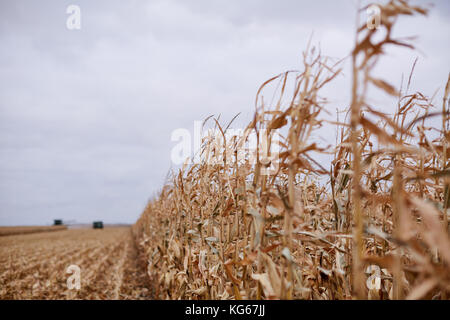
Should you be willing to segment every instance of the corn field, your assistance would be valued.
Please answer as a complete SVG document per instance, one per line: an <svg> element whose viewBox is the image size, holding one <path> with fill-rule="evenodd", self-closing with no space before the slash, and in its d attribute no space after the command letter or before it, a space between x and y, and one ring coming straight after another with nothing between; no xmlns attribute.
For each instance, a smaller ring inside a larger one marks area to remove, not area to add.
<svg viewBox="0 0 450 320"><path fill-rule="evenodd" d="M59 231L68 229L67 228L67 226L61 225L58 225L54 226L29 226L7 227L0 227L0 236L18 235L23 234L37 233L44 232Z"/></svg>
<svg viewBox="0 0 450 320"><path fill-rule="evenodd" d="M321 118L328 106L321 95L324 87L331 86L342 71L341 62L333 63L314 48L308 47L304 52L301 70L282 73L264 82L257 92L254 117L239 137L226 135L232 123L222 124L218 118L209 118L203 123L220 132L220 136L209 134L203 138L199 163L187 163L172 173L158 195L150 201L133 229L140 250L148 260L147 268L157 299L447 299L450 292L450 242L448 222L449 194L449 112L448 101L450 79L439 79L445 88L439 105L420 92L409 92L413 66L406 87L398 89L386 80L374 76L374 67L383 64L383 55L392 47L414 48L411 40L397 39L392 36L393 25L401 23L402 16L427 15L427 9L413 6L405 1L393 0L381 6L380 28L368 29L364 21L356 31L354 47L349 56L351 60L351 102L346 111L345 120L328 121ZM389 115L367 101L367 92L370 87L391 95L393 113ZM337 142L332 145L322 145L313 139L315 132L325 126L337 132ZM257 151L249 157L240 155L252 134L257 138ZM333 159L327 163L316 160L319 153L327 155ZM429 119L441 119L442 127L428 126ZM269 104L264 98L265 94L275 96ZM271 157L276 146L279 150L278 159ZM274 138L278 133L281 137L278 142Z"/></svg>

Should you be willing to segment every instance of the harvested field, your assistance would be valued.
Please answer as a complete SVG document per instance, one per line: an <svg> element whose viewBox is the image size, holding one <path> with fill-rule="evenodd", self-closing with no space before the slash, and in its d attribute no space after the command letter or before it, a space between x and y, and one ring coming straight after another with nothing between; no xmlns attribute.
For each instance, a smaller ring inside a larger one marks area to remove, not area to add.
<svg viewBox="0 0 450 320"><path fill-rule="evenodd" d="M0 236L18 235L23 234L37 233L44 232L59 231L68 229L67 228L67 226L59 225L57 226L20 226L4 227L0 227Z"/></svg>
<svg viewBox="0 0 450 320"><path fill-rule="evenodd" d="M150 292L147 288L146 273L139 263L138 255L130 228L122 227L120 228L106 228L102 230L84 229L65 230L48 233L40 233L6 236L0 238L0 299L150 299ZM70 265L77 265L80 269L81 288L69 290L67 286L67 279L73 274L65 272Z"/></svg>

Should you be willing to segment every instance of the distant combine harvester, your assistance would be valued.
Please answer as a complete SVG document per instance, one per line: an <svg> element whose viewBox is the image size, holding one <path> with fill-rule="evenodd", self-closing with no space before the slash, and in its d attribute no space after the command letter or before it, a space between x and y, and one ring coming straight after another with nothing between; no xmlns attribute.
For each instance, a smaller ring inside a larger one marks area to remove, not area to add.
<svg viewBox="0 0 450 320"><path fill-rule="evenodd" d="M96 229L103 229L103 222L101 221L94 221L93 224L93 228Z"/></svg>
<svg viewBox="0 0 450 320"><path fill-rule="evenodd" d="M60 219L55 219L54 222L55 227L57 225L63 225L63 221Z"/></svg>

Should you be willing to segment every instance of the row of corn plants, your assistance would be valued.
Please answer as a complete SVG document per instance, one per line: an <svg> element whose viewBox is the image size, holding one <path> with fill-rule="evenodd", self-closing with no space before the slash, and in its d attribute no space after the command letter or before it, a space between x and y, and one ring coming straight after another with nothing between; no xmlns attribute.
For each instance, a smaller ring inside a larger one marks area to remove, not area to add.
<svg viewBox="0 0 450 320"><path fill-rule="evenodd" d="M450 243L448 223L449 191L449 81L445 88L441 107L419 92L409 93L412 71L405 88L398 90L387 81L373 75L373 70L389 46L413 47L409 41L392 38L393 26L402 15L427 15L427 10L400 0L393 0L380 6L380 27L369 29L364 22L355 32L355 45L350 55L352 72L351 101L344 121L326 121L321 115L327 111L327 102L321 95L325 86L331 86L341 72L341 63L331 63L316 50L308 48L304 51L301 71L288 71L268 80L258 89L254 118L240 135L227 135L231 124L221 125L219 119L208 118L204 124L215 128L203 137L200 153L200 160L172 172L167 183L156 197L150 201L133 229L141 251L148 260L148 271L158 299L447 299L450 289ZM367 100L366 93L372 86L392 96L392 114L386 114ZM338 132L335 145L322 145L314 138L317 130L325 125ZM256 150L243 154L251 136L256 137ZM429 127L430 119L442 118L442 127ZM316 159L320 152L333 158L328 164ZM263 97L270 87L273 97L269 104Z"/></svg>

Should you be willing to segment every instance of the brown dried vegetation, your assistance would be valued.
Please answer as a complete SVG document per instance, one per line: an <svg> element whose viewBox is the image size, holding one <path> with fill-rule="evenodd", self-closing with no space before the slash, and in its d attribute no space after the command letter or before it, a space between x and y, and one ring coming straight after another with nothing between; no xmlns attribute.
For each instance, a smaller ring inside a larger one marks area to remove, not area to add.
<svg viewBox="0 0 450 320"><path fill-rule="evenodd" d="M449 110L448 106L449 82L446 87L442 102L442 110L436 110L429 99L420 93L409 93L409 80L406 90L398 90L386 81L372 76L372 70L388 46L412 47L411 43L392 38L392 26L401 15L427 14L426 9L410 6L406 1L394 0L381 7L381 28L370 30L364 24L357 30L354 49L351 54L353 79L349 121L330 124L337 126L338 142L334 147L320 146L311 137L321 125L331 125L318 117L326 108L320 93L340 72L339 65L330 65L327 59L308 48L303 56L303 71L283 73L265 82L258 91L254 118L241 137L227 140L225 133L216 118L215 125L224 135L223 143L219 146L207 137L203 140L202 153L206 160L209 152L222 159L214 165L207 161L185 166L173 175L158 197L150 202L133 228L140 249L148 259L148 273L153 278L157 299L416 299L424 298L447 299L450 288L450 241L448 227L449 187ZM258 152L256 165L238 157L238 149L245 144L251 132L256 132L259 147L263 139L260 133L265 130L270 145L276 129L283 133L278 170L269 176L262 171L272 163ZM384 114L365 100L368 86L374 86L392 96L398 108L393 115ZM280 81L273 104L266 104L260 95L268 85ZM331 151L335 156L330 164L324 165L313 159L314 153ZM426 127L429 117L442 117L442 128ZM290 99L286 98L286 83L293 80L295 89ZM378 265L379 277L370 277Z"/></svg>

